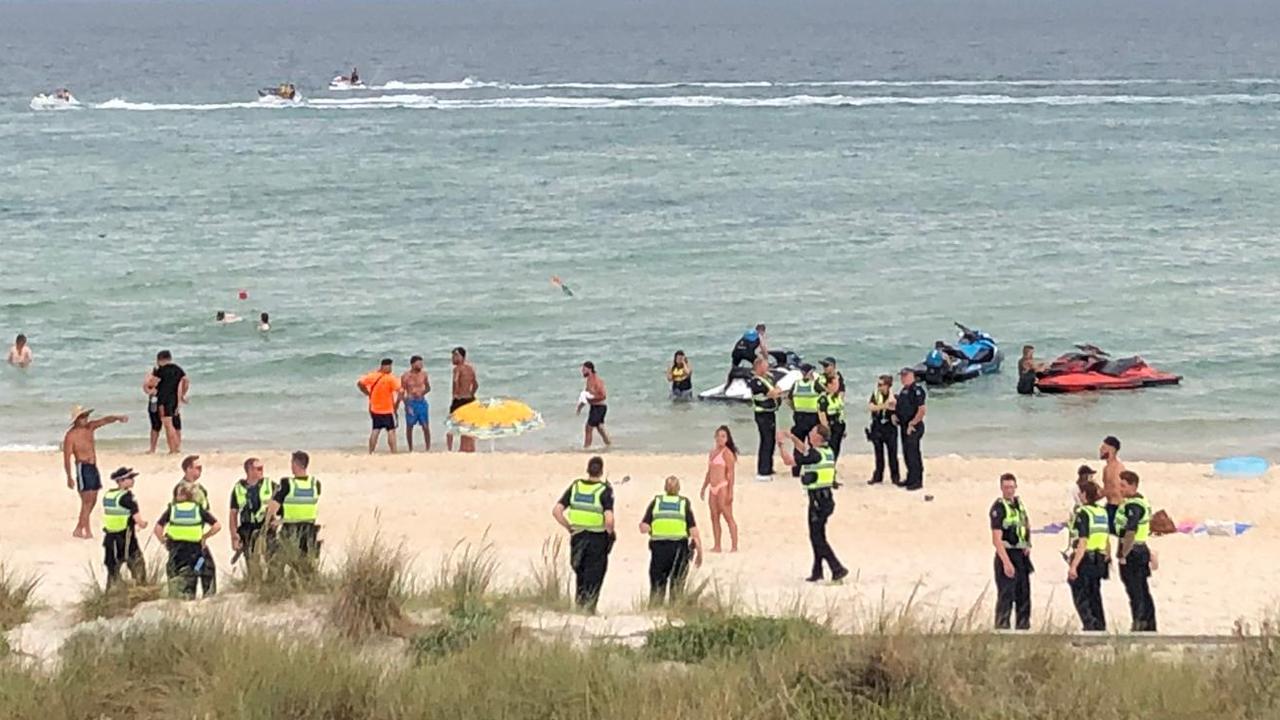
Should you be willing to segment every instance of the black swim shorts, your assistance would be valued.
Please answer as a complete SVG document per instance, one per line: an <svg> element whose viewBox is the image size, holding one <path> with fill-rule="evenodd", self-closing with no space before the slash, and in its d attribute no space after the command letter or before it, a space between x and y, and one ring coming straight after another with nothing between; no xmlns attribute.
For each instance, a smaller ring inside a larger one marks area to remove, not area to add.
<svg viewBox="0 0 1280 720"><path fill-rule="evenodd" d="M602 404L598 405L591 405L589 409L589 413L586 425L589 427L598 427L604 424L607 413L607 405Z"/></svg>
<svg viewBox="0 0 1280 720"><path fill-rule="evenodd" d="M379 414L370 412L373 430L386 430L391 431L396 429L396 416L394 413L386 414Z"/></svg>

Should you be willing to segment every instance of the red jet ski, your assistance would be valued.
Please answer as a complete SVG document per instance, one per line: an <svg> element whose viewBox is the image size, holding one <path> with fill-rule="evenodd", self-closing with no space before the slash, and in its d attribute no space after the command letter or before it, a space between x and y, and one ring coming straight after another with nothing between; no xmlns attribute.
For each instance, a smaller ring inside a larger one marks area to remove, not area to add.
<svg viewBox="0 0 1280 720"><path fill-rule="evenodd" d="M1037 379L1036 386L1042 393L1064 393L1109 390L1134 389L1162 385L1174 385L1180 382L1181 376L1161 371L1148 365L1140 356L1113 359L1104 351L1094 345L1076 345L1079 351L1065 354L1056 359Z"/></svg>

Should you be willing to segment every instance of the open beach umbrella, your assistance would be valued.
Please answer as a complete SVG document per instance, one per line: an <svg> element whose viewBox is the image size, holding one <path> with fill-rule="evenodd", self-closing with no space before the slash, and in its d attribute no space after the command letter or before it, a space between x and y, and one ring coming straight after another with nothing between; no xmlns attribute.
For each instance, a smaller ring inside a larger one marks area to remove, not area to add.
<svg viewBox="0 0 1280 720"><path fill-rule="evenodd" d="M471 402L452 412L446 422L446 428L451 432L484 440L495 440L499 438L512 437L544 427L544 423L541 415L525 403L509 398L494 398L488 400Z"/></svg>

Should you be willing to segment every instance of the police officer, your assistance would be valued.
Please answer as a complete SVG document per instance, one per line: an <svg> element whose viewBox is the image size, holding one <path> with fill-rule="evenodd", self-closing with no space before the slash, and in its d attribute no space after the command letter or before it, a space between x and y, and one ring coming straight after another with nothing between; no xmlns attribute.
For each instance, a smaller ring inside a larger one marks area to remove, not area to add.
<svg viewBox="0 0 1280 720"><path fill-rule="evenodd" d="M202 574L202 566L205 561L206 541L222 529L220 523L204 508L194 501L189 487L180 484L175 493L175 499L157 521L154 531L155 537L166 544L169 552L167 571L171 593L190 599L195 598L198 579ZM205 596L210 594L206 585Z"/></svg>
<svg viewBox="0 0 1280 720"><path fill-rule="evenodd" d="M147 528L147 523L142 517L132 490L137 473L132 468L122 467L112 473L111 478L115 483L115 488L103 494L104 563L107 571L106 583L109 588L120 579L120 566L127 565L135 583L145 580L145 561L137 540L136 531Z"/></svg>
<svg viewBox="0 0 1280 720"><path fill-rule="evenodd" d="M1069 525L1073 551L1068 557L1068 582L1072 592L1073 601L1084 631L1106 631L1105 613L1101 593L1101 582L1109 576L1110 527L1107 511L1100 503L1101 489L1085 475L1077 480L1077 505Z"/></svg>
<svg viewBox="0 0 1280 720"><path fill-rule="evenodd" d="M995 613L995 629L1009 629L1011 612L1016 608L1016 630L1029 630L1031 609L1030 576L1034 571L1030 556L1029 520L1025 507L1017 496L1017 480L1013 474L1005 473L1000 477L1001 497L994 502L989 512L992 541L995 551L994 569L997 594Z"/></svg>
<svg viewBox="0 0 1280 720"><path fill-rule="evenodd" d="M594 613L608 567L608 558L614 542L614 496L612 487L603 479L604 465L602 458L596 456L589 459L587 466L587 478L575 480L566 490L552 510L554 519L571 534L570 563L575 575L575 601L579 607Z"/></svg>
<svg viewBox="0 0 1280 720"><path fill-rule="evenodd" d="M674 602L683 590L691 554L695 566L701 567L702 561L701 543L689 499L679 494L680 486L679 479L670 475L664 483L664 494L656 496L647 508L639 527L641 533L650 536L649 546L651 555L649 570L651 605L661 605L669 599Z"/></svg>
<svg viewBox="0 0 1280 720"><path fill-rule="evenodd" d="M773 463L776 439L776 415L779 400L783 393L774 383L770 374L767 360L757 357L753 365L753 375L747 383L752 393L752 404L759 437L757 468L757 481L768 481L774 473Z"/></svg>
<svg viewBox="0 0 1280 720"><path fill-rule="evenodd" d="M279 519L279 547L303 562L298 569L309 571L313 569L313 560L319 556L320 546L316 521L318 516L318 504L322 491L321 482L309 473L309 455L302 451L294 451L291 456L291 477L280 480L268 505L266 517Z"/></svg>
<svg viewBox="0 0 1280 720"><path fill-rule="evenodd" d="M791 436L803 439L808 437L811 430L820 424L819 418L821 391L814 368L811 364L805 363L800 366L802 376L792 387L789 395L793 413L793 425L791 429ZM792 465L792 477L800 477L799 465Z"/></svg>
<svg viewBox="0 0 1280 720"><path fill-rule="evenodd" d="M1152 556L1147 544L1150 533L1151 507L1147 500L1138 492L1139 476L1133 471L1126 470L1119 473L1120 487L1124 499L1116 515L1116 530L1121 539L1117 555L1120 575L1129 599L1132 619L1131 632L1157 632L1157 626L1155 605L1149 589L1149 579L1152 569Z"/></svg>
<svg viewBox="0 0 1280 720"><path fill-rule="evenodd" d="M892 391L892 375L879 375L876 387L869 398L867 408L870 414L870 422L865 432L868 440L873 443L875 462L875 470L868 484L874 485L882 482L887 461L891 482L895 485L901 485L898 458L898 430L894 420L896 404L896 398Z"/></svg>
<svg viewBox="0 0 1280 720"><path fill-rule="evenodd" d="M896 398L894 421L901 433L903 461L906 466L906 474L905 489L913 491L923 489L924 473L920 444L925 431L924 419L926 412L926 394L922 385L916 382L916 377L913 369L905 366L900 372L900 378L903 386Z"/></svg>
<svg viewBox="0 0 1280 720"><path fill-rule="evenodd" d="M829 444L838 460L846 430L844 407L845 389L843 375L836 369L836 361L832 356L822 359L823 373L816 377L821 394L819 398L819 422L829 428L831 434Z"/></svg>
<svg viewBox="0 0 1280 720"><path fill-rule="evenodd" d="M785 463L799 469L799 476L808 496L808 515L809 537L813 554L813 566L807 582L818 582L824 580L823 565L824 559L831 572L833 581L838 582L848 575L848 570L840 563L826 537L826 525L835 508L833 490L839 485L836 481L836 465L834 453L827 443L830 431L821 425L811 428L807 438L790 436L793 447L789 456L784 450L783 457Z"/></svg>
<svg viewBox="0 0 1280 720"><path fill-rule="evenodd" d="M233 558L243 555L248 566L252 568L258 558L265 554L270 530L267 522L268 508L274 494L274 484L265 479L263 462L259 459L252 457L244 461L245 478L235 484L231 493L229 517L237 519L234 532L230 533Z"/></svg>
<svg viewBox="0 0 1280 720"><path fill-rule="evenodd" d="M206 512L210 511L211 507L207 490L200 481L202 474L202 464L199 455L188 455L181 462L183 477L174 488L173 495L175 501L179 489L184 488L188 491L192 501L196 503ZM204 545L199 577L203 595L208 596L216 593L217 585L217 567L211 550Z"/></svg>

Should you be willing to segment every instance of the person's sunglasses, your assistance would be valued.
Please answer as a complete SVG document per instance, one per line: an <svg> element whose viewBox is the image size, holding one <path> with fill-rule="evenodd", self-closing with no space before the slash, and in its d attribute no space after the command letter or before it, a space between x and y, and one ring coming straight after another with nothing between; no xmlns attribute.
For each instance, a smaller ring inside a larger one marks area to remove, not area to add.
<svg viewBox="0 0 1280 720"><path fill-rule="evenodd" d="M264 467L259 465L260 466L254 466L253 469L254 470L258 472L262 472L264 471Z"/></svg>

